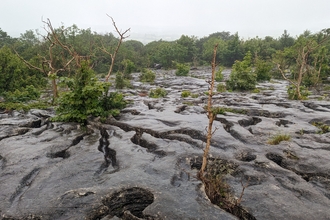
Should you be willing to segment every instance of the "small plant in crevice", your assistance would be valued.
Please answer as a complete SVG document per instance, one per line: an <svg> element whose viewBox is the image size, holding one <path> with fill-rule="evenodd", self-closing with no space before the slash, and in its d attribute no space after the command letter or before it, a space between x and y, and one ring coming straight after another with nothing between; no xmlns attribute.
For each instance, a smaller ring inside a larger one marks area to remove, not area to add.
<svg viewBox="0 0 330 220"><path fill-rule="evenodd" d="M212 107L213 114L220 114L225 115L227 111L228 112L229 112L237 114L245 114L245 116L248 112L247 110L243 109L238 109L225 107L221 107L217 106L219 107ZM206 106L203 108L205 109L208 107Z"/></svg>
<svg viewBox="0 0 330 220"><path fill-rule="evenodd" d="M280 142L285 141L289 141L291 138L291 136L286 134L279 134L275 135L268 140L267 143L271 145L278 145Z"/></svg>
<svg viewBox="0 0 330 220"><path fill-rule="evenodd" d="M181 97L189 97L191 94L192 93L188 90L184 90L183 92L182 90Z"/></svg>
<svg viewBox="0 0 330 220"><path fill-rule="evenodd" d="M219 83L217 86L217 92L225 92L226 90L226 85L224 84Z"/></svg>
<svg viewBox="0 0 330 220"><path fill-rule="evenodd" d="M198 98L199 96L199 94L191 94L191 97L194 98Z"/></svg>
<svg viewBox="0 0 330 220"><path fill-rule="evenodd" d="M330 126L321 122L313 122L312 125L320 129L318 132L320 134L322 134L330 132Z"/></svg>
<svg viewBox="0 0 330 220"><path fill-rule="evenodd" d="M153 98L157 98L164 97L167 95L167 91L164 89L159 87L155 89L151 89L149 93L149 97Z"/></svg>

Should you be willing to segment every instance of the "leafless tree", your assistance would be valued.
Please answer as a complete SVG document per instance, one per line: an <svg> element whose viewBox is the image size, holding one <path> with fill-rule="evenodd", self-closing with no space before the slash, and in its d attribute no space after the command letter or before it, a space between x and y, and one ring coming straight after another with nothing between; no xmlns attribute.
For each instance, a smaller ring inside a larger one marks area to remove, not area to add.
<svg viewBox="0 0 330 220"><path fill-rule="evenodd" d="M116 48L112 53L106 49L104 45L100 49L105 53L109 55L111 59L111 62L109 70L105 80L107 82L112 72L116 56L121 45L124 39L128 38L129 36L130 35L126 36L126 35L130 30L130 28L122 32L118 29L115 22L113 18L107 14L108 17L111 18L113 26L115 27L115 29L119 36L119 40Z"/></svg>
<svg viewBox="0 0 330 220"><path fill-rule="evenodd" d="M207 164L208 157L211 141L212 136L214 132L212 126L216 115L214 113L212 109L212 100L214 85L216 68L217 64L216 63L216 54L218 45L217 43L214 47L213 53L212 68L212 74L211 79L212 80L208 81L209 85L209 91L207 109L207 115L209 120L208 124L206 141L206 145L204 149L203 159L202 164L199 175L202 179L204 176L204 172L206 168Z"/></svg>
<svg viewBox="0 0 330 220"><path fill-rule="evenodd" d="M44 56L40 57L42 61L41 67L34 65L20 56L17 51L15 51L18 56L29 68L37 70L43 73L48 76L51 80L52 84L53 98L53 102L58 96L58 92L56 80L56 77L59 72L63 72L68 70L72 62L75 61L75 65L79 65L81 57L68 45L64 44L60 39L58 34L52 25L50 19L45 20L41 21L45 24L44 28L47 33L44 37L43 35L44 40L49 42L48 51L48 56ZM61 57L61 63L57 62L59 58L54 55L54 51L56 46L60 47L64 51L68 52L69 56L66 58Z"/></svg>

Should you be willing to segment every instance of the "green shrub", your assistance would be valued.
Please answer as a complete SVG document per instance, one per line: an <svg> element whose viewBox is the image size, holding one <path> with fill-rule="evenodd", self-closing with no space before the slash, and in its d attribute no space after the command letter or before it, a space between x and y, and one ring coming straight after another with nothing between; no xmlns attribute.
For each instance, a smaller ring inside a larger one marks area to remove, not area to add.
<svg viewBox="0 0 330 220"><path fill-rule="evenodd" d="M270 72L273 67L273 65L269 62L258 59L257 59L256 63L255 72L257 76L257 81L269 81L271 78L271 74Z"/></svg>
<svg viewBox="0 0 330 220"><path fill-rule="evenodd" d="M198 98L199 96L199 94L191 94L191 97L194 98Z"/></svg>
<svg viewBox="0 0 330 220"><path fill-rule="evenodd" d="M87 62L82 62L80 67L73 79L68 78L64 79L66 84L70 90L62 94L58 100L58 106L56 110L57 115L51 120L55 121L76 122L86 125L88 116L96 116L106 117L110 114L118 114L118 110L114 109L114 105L122 108L124 104L122 97L112 96L107 96L109 85L111 84L98 81L93 70L90 69ZM122 105L118 106L118 102L122 102Z"/></svg>
<svg viewBox="0 0 330 220"><path fill-rule="evenodd" d="M182 90L181 97L189 97L191 94L191 92L187 90L184 90L183 92Z"/></svg>
<svg viewBox="0 0 330 220"><path fill-rule="evenodd" d="M126 107L127 103L124 99L123 93L113 92L108 95L101 96L100 103L104 111L101 116L105 117L105 118L109 115L117 116L120 112L120 110Z"/></svg>
<svg viewBox="0 0 330 220"><path fill-rule="evenodd" d="M219 83L217 86L217 92L225 92L226 90L226 85Z"/></svg>
<svg viewBox="0 0 330 220"><path fill-rule="evenodd" d="M260 93L260 89L256 88L252 90L252 93Z"/></svg>
<svg viewBox="0 0 330 220"><path fill-rule="evenodd" d="M157 98L164 97L168 94L167 93L165 89L161 88L157 87L159 88L153 89L150 90L149 97L153 98Z"/></svg>
<svg viewBox="0 0 330 220"><path fill-rule="evenodd" d="M220 66L218 70L215 74L215 81L220 82L222 81L224 77L222 73L222 72L224 69L224 67Z"/></svg>
<svg viewBox="0 0 330 220"><path fill-rule="evenodd" d="M0 109L9 111L16 110L22 110L26 112L32 109L46 109L50 107L50 104L46 102L38 101L36 102L25 103L17 102L0 102Z"/></svg>
<svg viewBox="0 0 330 220"><path fill-rule="evenodd" d="M287 92L288 94L288 98L292 100L297 100L298 98L298 93L297 95L295 86L290 85L288 88ZM305 86L300 86L301 99L304 100L306 100L311 93Z"/></svg>
<svg viewBox="0 0 330 220"><path fill-rule="evenodd" d="M176 66L177 69L175 73L177 77L178 76L187 76L189 72L190 69L188 65L177 63Z"/></svg>
<svg viewBox="0 0 330 220"><path fill-rule="evenodd" d="M280 142L285 141L289 141L291 139L290 135L280 134L278 134L274 136L269 140L268 141L267 143L271 145L278 145Z"/></svg>
<svg viewBox="0 0 330 220"><path fill-rule="evenodd" d="M321 130L317 133L322 134L330 132L330 126L321 122L313 122L312 125L315 126Z"/></svg>
<svg viewBox="0 0 330 220"><path fill-rule="evenodd" d="M125 59L121 62L122 70L123 68L124 78L129 79L131 78L130 74L134 71L136 67L135 66L134 62L132 62L132 61L128 59Z"/></svg>
<svg viewBox="0 0 330 220"><path fill-rule="evenodd" d="M231 74L230 75L230 79L226 82L226 86L228 90L234 90L232 91L238 90L242 91L246 90L250 90L254 89L257 83L257 77L255 73L253 72L251 63L252 57L251 53L249 51L244 58L243 61L235 61L234 65L233 65Z"/></svg>
<svg viewBox="0 0 330 220"><path fill-rule="evenodd" d="M16 89L15 91L11 92L5 92L4 95L6 101L9 102L25 102L27 101L39 99L40 95L40 91L32 85L29 85L24 88L20 90Z"/></svg>
<svg viewBox="0 0 330 220"><path fill-rule="evenodd" d="M119 72L116 74L115 83L115 88L118 89L122 89L126 87L129 87L130 85L130 81L126 79L125 78L123 74Z"/></svg>
<svg viewBox="0 0 330 220"><path fill-rule="evenodd" d="M228 108L226 107L213 107L212 110L213 114L220 114L225 115L226 112L229 112L239 114L247 114L247 110L243 109ZM203 107L206 109L207 109L207 106Z"/></svg>
<svg viewBox="0 0 330 220"><path fill-rule="evenodd" d="M151 83L154 82L156 75L154 72L149 69L145 69L147 68L143 69L141 74L140 77L140 81L143 82L147 82Z"/></svg>

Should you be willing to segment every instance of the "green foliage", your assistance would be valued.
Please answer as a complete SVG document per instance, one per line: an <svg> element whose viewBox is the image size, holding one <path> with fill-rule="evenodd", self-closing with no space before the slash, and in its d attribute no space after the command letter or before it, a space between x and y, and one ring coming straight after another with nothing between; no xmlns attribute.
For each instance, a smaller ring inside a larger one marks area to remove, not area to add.
<svg viewBox="0 0 330 220"><path fill-rule="evenodd" d="M135 68L135 64L132 61L128 59L124 59L121 63L124 75L124 78L129 79L131 78L130 74L134 71L136 67Z"/></svg>
<svg viewBox="0 0 330 220"><path fill-rule="evenodd" d="M192 93L188 90L184 90L183 92L182 90L181 97L189 97L191 94Z"/></svg>
<svg viewBox="0 0 330 220"><path fill-rule="evenodd" d="M189 72L190 69L188 65L177 63L176 66L177 69L175 73L177 77L178 76L187 76Z"/></svg>
<svg viewBox="0 0 330 220"><path fill-rule="evenodd" d="M34 85L30 85L24 88L21 88L21 90L17 89L15 91L11 92L6 92L5 91L4 96L7 102L24 102L38 99L40 96L40 91L33 86Z"/></svg>
<svg viewBox="0 0 330 220"><path fill-rule="evenodd" d="M0 48L0 95L6 92L15 92L15 90L23 91L25 87L29 86L33 86L36 88L41 88L45 86L47 81L45 76L42 76L38 71L34 71L27 68L23 61L20 60L8 47L4 46L5 47Z"/></svg>
<svg viewBox="0 0 330 220"><path fill-rule="evenodd" d="M254 72L253 73L251 61L252 63L252 56L250 52L248 52L244 58L243 61L236 61L232 67L232 71L230 75L230 79L227 81L226 85L228 90L241 90L239 91L246 90L250 90L254 89L257 83L257 77L255 73Z"/></svg>
<svg viewBox="0 0 330 220"><path fill-rule="evenodd" d="M217 92L225 92L226 90L226 85L225 85L221 83L220 82L217 86Z"/></svg>
<svg viewBox="0 0 330 220"><path fill-rule="evenodd" d="M221 65L215 74L215 81L217 82L221 82L223 80L224 76L223 77L222 71L224 70L224 66L223 68Z"/></svg>
<svg viewBox="0 0 330 220"><path fill-rule="evenodd" d="M124 99L124 98L123 94L117 92L113 92L108 95L103 95L100 100L100 103L104 111L102 115L100 116L106 117L109 115L118 116L120 112L121 109L125 108L127 103Z"/></svg>
<svg viewBox="0 0 330 220"><path fill-rule="evenodd" d="M260 89L256 88L252 90L252 93L260 93Z"/></svg>
<svg viewBox="0 0 330 220"><path fill-rule="evenodd" d="M273 65L269 62L259 59L256 60L255 68L255 72L257 76L257 81L269 81L271 79L271 75L270 72L273 67Z"/></svg>
<svg viewBox="0 0 330 220"><path fill-rule="evenodd" d="M197 94L191 94L191 97L194 98L198 98L200 96Z"/></svg>
<svg viewBox="0 0 330 220"><path fill-rule="evenodd" d="M146 82L153 83L155 79L156 75L155 72L152 71L152 70L144 68L142 71L141 75L140 76L140 81L142 82Z"/></svg>
<svg viewBox="0 0 330 220"><path fill-rule="evenodd" d="M164 97L168 94L167 93L165 89L159 87L155 89L151 89L149 95L149 97L153 98L157 98Z"/></svg>
<svg viewBox="0 0 330 220"><path fill-rule="evenodd" d="M122 89L126 87L129 87L130 85L130 81L124 77L124 75L120 72L119 71L116 75L115 82L115 88L118 89Z"/></svg>
<svg viewBox="0 0 330 220"><path fill-rule="evenodd" d="M49 103L40 101L36 101L36 102L23 103L19 102L0 102L0 109L8 111L17 110L22 110L26 112L32 109L46 109L50 107Z"/></svg>
<svg viewBox="0 0 330 220"><path fill-rule="evenodd" d="M315 126L321 130L317 133L321 134L328 133L330 132L330 126L321 122L313 122L312 125Z"/></svg>
<svg viewBox="0 0 330 220"><path fill-rule="evenodd" d="M123 100L121 96L117 97L117 95L113 96L107 96L107 92L110 84L98 81L96 77L94 72L90 69L87 62L82 62L80 68L77 72L73 79L65 79L66 84L70 90L62 94L58 101L59 105L56 109L57 114L53 119L54 121L77 122L86 125L87 119L90 116L96 116L107 117L111 114L118 114L118 110L112 109L113 105L121 107L125 105ZM114 100L116 104L111 104ZM117 104L122 103L122 105Z"/></svg>
<svg viewBox="0 0 330 220"><path fill-rule="evenodd" d="M278 134L274 136L270 139L269 139L267 143L271 145L278 145L280 142L285 141L289 141L291 139L290 135L282 134Z"/></svg>
<svg viewBox="0 0 330 220"><path fill-rule="evenodd" d="M220 114L225 115L226 112L228 112L240 114L247 114L247 110L241 109L230 108L224 107L213 107L212 110L213 114ZM208 106L205 106L205 110L207 107Z"/></svg>
<svg viewBox="0 0 330 220"><path fill-rule="evenodd" d="M295 89L295 85L290 85L288 88L287 92L288 94L288 98L292 100L297 100L299 99L296 88ZM306 100L311 93L305 86L300 86L300 91L301 95L300 99L305 100Z"/></svg>

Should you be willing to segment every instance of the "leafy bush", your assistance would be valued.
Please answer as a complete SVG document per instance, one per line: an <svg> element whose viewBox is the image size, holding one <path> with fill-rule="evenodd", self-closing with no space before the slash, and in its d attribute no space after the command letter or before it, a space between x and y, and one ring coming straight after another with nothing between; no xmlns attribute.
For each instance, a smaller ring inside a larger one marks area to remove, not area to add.
<svg viewBox="0 0 330 220"><path fill-rule="evenodd" d="M320 129L321 130L317 133L322 134L330 132L330 126L321 122L313 122L312 125L313 125Z"/></svg>
<svg viewBox="0 0 330 220"><path fill-rule="evenodd" d="M106 116L111 115L115 116L119 115L121 109L125 108L127 103L124 99L124 98L123 94L117 92L113 92L108 95L105 95L101 97L100 101L101 105L104 110L104 113L101 115L104 117L108 117Z"/></svg>
<svg viewBox="0 0 330 220"><path fill-rule="evenodd" d="M288 98L292 100L297 100L298 98L298 94L296 93L296 89L293 85L289 86L287 91L288 95ZM307 98L311 93L305 86L300 86L301 99L306 100Z"/></svg>
<svg viewBox="0 0 330 220"><path fill-rule="evenodd" d="M189 72L190 69L188 65L177 63L176 66L177 69L175 73L177 77L178 76L187 76Z"/></svg>
<svg viewBox="0 0 330 220"><path fill-rule="evenodd" d="M215 81L220 82L222 81L224 77L222 73L222 72L224 69L224 67L220 66L218 70L215 74Z"/></svg>
<svg viewBox="0 0 330 220"><path fill-rule="evenodd" d="M130 75L135 69L136 68L134 62L132 62L132 61L128 59L124 59L121 63L121 65L123 69L124 77L127 79L131 78L130 77Z"/></svg>
<svg viewBox="0 0 330 220"><path fill-rule="evenodd" d="M165 89L161 88L158 87L158 88L150 90L149 97L153 98L157 98L164 97L168 94L167 93Z"/></svg>
<svg viewBox="0 0 330 220"><path fill-rule="evenodd" d="M271 79L271 75L270 71L272 70L273 66L270 62L264 61L260 59L257 59L256 63L255 72L257 76L257 81L269 81Z"/></svg>
<svg viewBox="0 0 330 220"><path fill-rule="evenodd" d="M212 110L213 114L220 114L225 115L226 112L236 113L237 114L247 114L247 110L243 109L228 108L226 107L213 107ZM207 109L207 106L203 107L206 109Z"/></svg>
<svg viewBox="0 0 330 220"><path fill-rule="evenodd" d="M140 77L140 81L143 82L147 82L151 83L154 82L156 75L154 72L149 69L145 69L147 68L143 69L141 74Z"/></svg>
<svg viewBox="0 0 330 220"><path fill-rule="evenodd" d="M122 89L126 87L130 87L130 81L127 79L125 77L122 73L118 72L116 75L115 82L115 88L118 89Z"/></svg>
<svg viewBox="0 0 330 220"><path fill-rule="evenodd" d="M191 94L191 97L194 98L198 98L200 96L197 94Z"/></svg>
<svg viewBox="0 0 330 220"><path fill-rule="evenodd" d="M280 142L285 141L289 141L291 139L290 135L280 134L278 134L274 136L269 140L268 141L267 143L271 145L278 145Z"/></svg>
<svg viewBox="0 0 330 220"><path fill-rule="evenodd" d="M118 111L114 110L114 106L119 106L121 109L124 105L124 102L121 96L113 95L115 96L107 96L107 92L110 85L106 83L98 81L93 70L90 69L87 62L82 62L80 68L77 72L73 79L65 78L65 82L70 90L66 92L60 97L58 101L59 105L56 109L57 114L53 119L54 121L77 122L86 125L88 116L96 116L106 117L110 114L118 114ZM119 105L120 102L123 105Z"/></svg>
<svg viewBox="0 0 330 220"><path fill-rule="evenodd" d="M0 102L0 109L8 111L17 110L22 110L26 112L32 109L46 109L50 107L49 103L40 101L36 101L38 102L23 103L19 102Z"/></svg>
<svg viewBox="0 0 330 220"><path fill-rule="evenodd" d="M183 92L182 90L181 97L189 97L191 94L192 93L188 90L184 90Z"/></svg>
<svg viewBox="0 0 330 220"><path fill-rule="evenodd" d="M225 92L226 90L226 85L219 83L217 86L217 92Z"/></svg>
<svg viewBox="0 0 330 220"><path fill-rule="evenodd" d="M15 91L11 92L6 92L5 91L4 96L7 102L24 102L38 99L40 96L40 91L37 89L32 85L25 86L27 87L20 89L22 90L16 89Z"/></svg>
<svg viewBox="0 0 330 220"><path fill-rule="evenodd" d="M253 72L251 64L252 56L250 52L248 52L244 58L243 61L235 61L234 65L233 65L231 74L230 75L230 79L227 81L226 86L228 90L234 90L232 91L238 90L242 91L243 90L250 90L254 89L257 83L257 77L255 73Z"/></svg>

